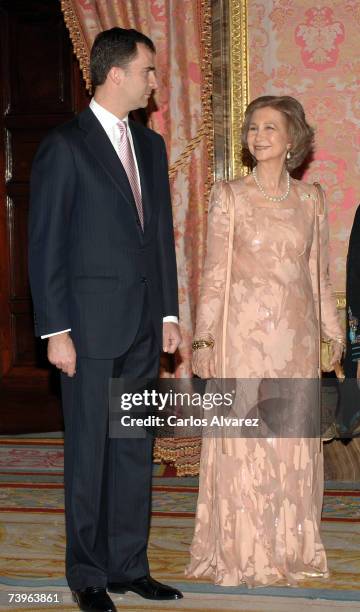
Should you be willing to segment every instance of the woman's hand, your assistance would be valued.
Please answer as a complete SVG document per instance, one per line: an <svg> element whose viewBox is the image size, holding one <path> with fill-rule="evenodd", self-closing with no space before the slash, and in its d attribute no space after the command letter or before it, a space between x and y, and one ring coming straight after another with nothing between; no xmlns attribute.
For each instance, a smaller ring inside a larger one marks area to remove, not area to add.
<svg viewBox="0 0 360 612"><path fill-rule="evenodd" d="M336 375L339 381L343 382L345 378L345 374L341 362L342 358L344 349L344 343L340 340L331 340L331 358L330 363L333 367Z"/></svg>
<svg viewBox="0 0 360 612"><path fill-rule="evenodd" d="M203 347L205 348L200 348L193 351L192 367L194 374L203 379L215 377L215 366L214 351L212 347Z"/></svg>
<svg viewBox="0 0 360 612"><path fill-rule="evenodd" d="M344 348L344 343L340 340L332 340L331 343L331 354L332 352L331 360L330 362L332 366L335 366L336 364L341 362Z"/></svg>

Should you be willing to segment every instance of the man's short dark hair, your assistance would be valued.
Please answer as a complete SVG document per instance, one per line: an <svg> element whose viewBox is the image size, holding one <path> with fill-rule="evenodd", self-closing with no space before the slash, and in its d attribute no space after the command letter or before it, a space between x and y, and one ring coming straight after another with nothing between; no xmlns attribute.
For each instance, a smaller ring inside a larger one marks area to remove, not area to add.
<svg viewBox="0 0 360 612"><path fill-rule="evenodd" d="M146 45L152 52L156 52L154 44L147 36L133 29L124 29L119 27L116 27L103 31L96 36L91 50L90 59L90 70L93 89L94 88L104 83L110 69L114 66L126 68L130 61L136 57L137 53L137 42Z"/></svg>

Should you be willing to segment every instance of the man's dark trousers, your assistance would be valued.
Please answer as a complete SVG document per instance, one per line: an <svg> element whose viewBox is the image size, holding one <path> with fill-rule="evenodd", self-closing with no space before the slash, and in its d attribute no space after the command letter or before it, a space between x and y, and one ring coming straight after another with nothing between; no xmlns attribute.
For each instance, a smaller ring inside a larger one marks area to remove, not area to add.
<svg viewBox="0 0 360 612"><path fill-rule="evenodd" d="M151 490L152 446L153 439L150 433L139 439L130 438L108 439L108 409L109 381L111 377L152 378L158 376L160 349L153 329L144 287L145 295L143 313L139 329L134 342L126 353L114 360L79 358L77 364L77 371L74 379L62 374L63 407L65 426L65 492L67 541L66 574L71 590L80 590L92 585L105 587L107 582L130 581L148 574L147 546L149 525Z"/></svg>

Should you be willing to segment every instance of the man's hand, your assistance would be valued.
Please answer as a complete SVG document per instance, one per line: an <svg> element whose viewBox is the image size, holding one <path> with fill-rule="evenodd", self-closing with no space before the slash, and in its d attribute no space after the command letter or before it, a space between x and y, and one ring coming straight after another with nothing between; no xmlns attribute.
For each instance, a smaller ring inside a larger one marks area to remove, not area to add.
<svg viewBox="0 0 360 612"><path fill-rule="evenodd" d="M50 363L54 365L68 375L68 376L73 377L76 372L76 351L72 340L68 332L64 332L50 337L48 341L48 348L47 352Z"/></svg>
<svg viewBox="0 0 360 612"><path fill-rule="evenodd" d="M181 343L182 339L180 328L178 324L173 322L163 322L163 350L164 352L173 354Z"/></svg>

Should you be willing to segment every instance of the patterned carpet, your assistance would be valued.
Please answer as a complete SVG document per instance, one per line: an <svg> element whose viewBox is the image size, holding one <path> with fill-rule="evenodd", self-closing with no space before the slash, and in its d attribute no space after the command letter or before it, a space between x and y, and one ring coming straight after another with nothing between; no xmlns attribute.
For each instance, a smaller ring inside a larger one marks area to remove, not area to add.
<svg viewBox="0 0 360 612"><path fill-rule="evenodd" d="M176 478L172 466L154 465L152 519L149 553L153 576L181 588L188 596L177 605L176 610L248 610L252 612L264 609L279 612L283 609L276 601L294 600L293 611L297 610L297 598L309 598L309 602L318 598L339 602L333 609L343 609L341 602L346 602L348 611L360 609L360 586L360 490L349 490L343 485L337 489L327 489L324 502L322 532L332 576L327 581L311 580L304 582L301 588L278 587L250 590L243 588L220 588L203 581L192 582L184 578L183 572L188 559L188 551L192 533L197 494L197 478ZM74 610L64 578L64 551L65 547L62 476L63 458L62 440L58 439L2 439L0 446L0 512L0 610ZM55 590L64 601L51 607L40 605L18 607L8 602L8 592L18 592L28 593L33 589L48 593ZM138 601L135 596L127 595L126 610L175 610L175 605L164 603L158 606ZM254 607L256 600L267 600L267 608ZM243 607L239 607L239 594Z"/></svg>

